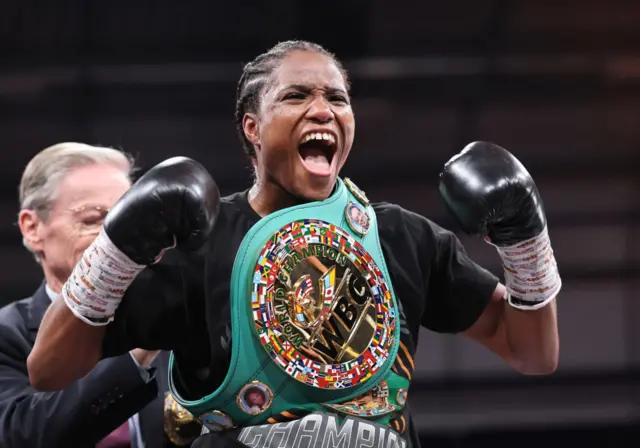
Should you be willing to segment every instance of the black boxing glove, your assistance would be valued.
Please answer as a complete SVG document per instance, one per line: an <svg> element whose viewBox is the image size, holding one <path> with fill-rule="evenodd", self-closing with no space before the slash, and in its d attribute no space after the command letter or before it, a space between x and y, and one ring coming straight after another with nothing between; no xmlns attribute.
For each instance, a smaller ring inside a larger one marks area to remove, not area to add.
<svg viewBox="0 0 640 448"><path fill-rule="evenodd" d="M556 296L561 287L561 280L547 231L547 224L541 198L532 178L524 166L507 150L491 143L483 142L474 142L465 147L463 151L448 161L440 175L439 190L446 206L465 232L472 235L483 237L496 247L502 259L505 272L505 281L509 303L515 307L527 310L541 308Z"/></svg>
<svg viewBox="0 0 640 448"><path fill-rule="evenodd" d="M141 177L122 197L108 214L101 232L85 252L62 289L63 298L73 313L82 320L92 325L103 325L110 322L126 290L140 272L148 265L158 261L166 249L176 247L186 250L196 250L202 246L212 231L219 209L220 196L216 183L206 169L196 161L183 157L176 157L158 164Z"/></svg>
<svg viewBox="0 0 640 448"><path fill-rule="evenodd" d="M164 249L175 246L191 249L197 249L204 243L212 230L219 207L220 196L216 184L206 169L196 161L185 157L176 157L165 161L155 166L139 179L122 197L105 218L104 231L116 247L135 263L142 265L148 265L155 261Z"/></svg>

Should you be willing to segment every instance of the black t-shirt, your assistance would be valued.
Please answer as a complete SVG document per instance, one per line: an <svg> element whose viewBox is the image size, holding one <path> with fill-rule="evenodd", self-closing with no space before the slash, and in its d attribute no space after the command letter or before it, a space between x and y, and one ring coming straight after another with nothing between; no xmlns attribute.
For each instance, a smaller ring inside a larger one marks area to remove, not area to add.
<svg viewBox="0 0 640 448"><path fill-rule="evenodd" d="M260 218L250 206L246 191L223 198L219 215L213 234L206 245L197 253L168 252L160 263L144 270L129 288L116 314L115 319L107 328L103 349L103 356L115 356L134 348L174 350L177 361L180 392L189 398L198 398L214 391L226 375L230 359L231 330L230 325L230 283L233 264L242 238ZM414 357L420 327L443 333L456 333L466 330L477 320L487 305L499 281L496 277L470 260L457 237L424 217L390 203L374 203L373 207L377 217L380 241L400 310L401 344L392 370L411 380L414 374ZM420 446L406 405L404 414L390 421L390 427L405 438L408 446Z"/></svg>

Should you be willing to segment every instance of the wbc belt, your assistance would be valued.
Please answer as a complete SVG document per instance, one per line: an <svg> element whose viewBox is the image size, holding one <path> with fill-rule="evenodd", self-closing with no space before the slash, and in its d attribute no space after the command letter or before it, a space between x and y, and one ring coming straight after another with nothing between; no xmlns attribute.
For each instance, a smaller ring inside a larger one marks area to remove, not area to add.
<svg viewBox="0 0 640 448"><path fill-rule="evenodd" d="M380 244L375 214L363 192L348 179L338 179L336 190L328 199L284 209L263 218L251 228L242 241L234 263L231 282L231 313L232 351L229 371L221 386L211 394L195 401L182 399L173 382L174 359L170 360L170 388L177 402L214 431L280 421L282 416L293 416L311 412L330 412L373 419L383 424L404 406L408 381L391 370L399 345L399 324L397 304Z"/></svg>

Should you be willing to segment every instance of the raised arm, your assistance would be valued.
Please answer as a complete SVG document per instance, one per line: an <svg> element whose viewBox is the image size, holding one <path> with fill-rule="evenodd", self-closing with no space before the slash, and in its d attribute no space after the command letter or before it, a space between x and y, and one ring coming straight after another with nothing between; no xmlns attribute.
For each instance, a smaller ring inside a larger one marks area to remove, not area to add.
<svg viewBox="0 0 640 448"><path fill-rule="evenodd" d="M92 370L102 356L103 339L122 301L130 294L135 294L138 309L146 299L150 311L148 316L141 315L140 319L148 319L158 314L157 308L165 305L171 290L164 290L149 271L168 248L178 247L184 250L196 250L206 242L212 230L219 208L219 193L215 183L205 168L191 159L180 157L167 160L148 171L119 201L105 219L104 229L84 254L58 296L45 314L33 349L27 361L30 381L35 388L41 390L58 390L66 387ZM124 329L130 323L117 324ZM143 327L149 323L135 322ZM148 265L152 267L143 272Z"/></svg>
<svg viewBox="0 0 640 448"><path fill-rule="evenodd" d="M513 367L525 374L546 374L554 371L558 362L559 344L555 299L561 288L561 280L551 245L542 200L532 178L523 165L508 151L490 143L478 142L470 145L447 163L441 176L440 191L449 210L469 234L483 237L497 249L503 263L506 285L497 285L492 294L492 299L478 320L464 334L481 343L499 355Z"/></svg>

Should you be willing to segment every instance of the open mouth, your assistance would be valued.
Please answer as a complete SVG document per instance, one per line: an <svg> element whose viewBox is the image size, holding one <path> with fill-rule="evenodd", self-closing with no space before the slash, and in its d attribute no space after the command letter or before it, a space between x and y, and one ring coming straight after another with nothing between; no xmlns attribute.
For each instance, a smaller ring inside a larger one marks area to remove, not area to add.
<svg viewBox="0 0 640 448"><path fill-rule="evenodd" d="M335 134L328 132L321 132L319 131L306 133L301 140L299 146L299 153L305 168L313 174L323 176L327 176L331 174L332 170L332 163L337 149L336 138Z"/></svg>

